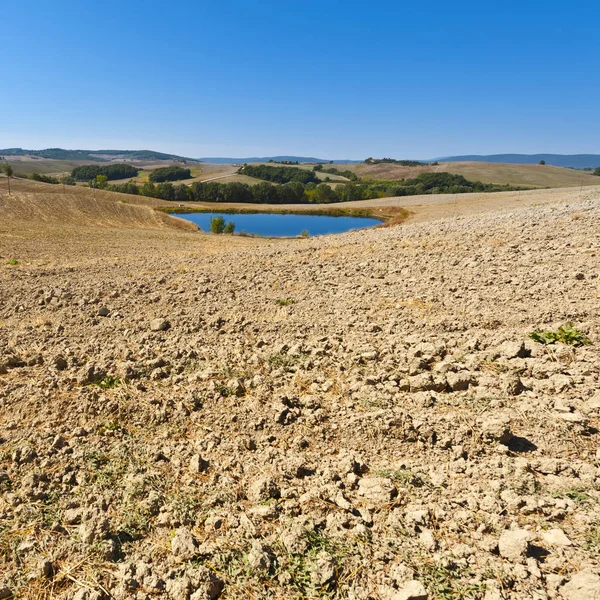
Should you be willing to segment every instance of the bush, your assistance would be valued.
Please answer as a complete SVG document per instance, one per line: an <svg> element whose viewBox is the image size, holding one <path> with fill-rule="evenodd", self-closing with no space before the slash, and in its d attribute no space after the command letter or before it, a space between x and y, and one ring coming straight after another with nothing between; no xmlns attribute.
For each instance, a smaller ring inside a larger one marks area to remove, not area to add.
<svg viewBox="0 0 600 600"><path fill-rule="evenodd" d="M58 184L59 180L56 178L51 176L43 175L34 172L28 177L31 179L35 181L52 184Z"/></svg>
<svg viewBox="0 0 600 600"><path fill-rule="evenodd" d="M210 221L210 231L215 234L222 234L225 229L225 221L223 217L213 217Z"/></svg>
<svg viewBox="0 0 600 600"><path fill-rule="evenodd" d="M224 228L224 233L229 234L233 234L235 230L235 226L234 222L230 221L228 222L227 222Z"/></svg>
<svg viewBox="0 0 600 600"><path fill-rule="evenodd" d="M169 167L164 167L153 170L149 176L149 181L156 183L162 182L173 181L188 179L191 177L191 169L177 166L171 166Z"/></svg>

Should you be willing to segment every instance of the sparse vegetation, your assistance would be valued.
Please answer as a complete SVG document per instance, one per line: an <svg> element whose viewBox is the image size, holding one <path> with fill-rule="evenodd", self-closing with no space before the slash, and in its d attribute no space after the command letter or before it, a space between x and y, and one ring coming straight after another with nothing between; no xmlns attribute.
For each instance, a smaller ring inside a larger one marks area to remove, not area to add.
<svg viewBox="0 0 600 600"><path fill-rule="evenodd" d="M119 386L124 382L118 377L107 375L106 376L98 380L92 382L88 385L98 387L102 389L110 389L115 388Z"/></svg>
<svg viewBox="0 0 600 600"><path fill-rule="evenodd" d="M278 299L274 302L278 305L281 306L286 306L294 304L296 302L292 299Z"/></svg>
<svg viewBox="0 0 600 600"><path fill-rule="evenodd" d="M541 344L548 345L554 344L558 342L568 345L576 346L589 345L593 342L582 332L573 327L572 323L566 323L558 328L556 331L546 330L539 330L530 334L530 338Z"/></svg>
<svg viewBox="0 0 600 600"><path fill-rule="evenodd" d="M19 261L16 259L11 259L5 263L8 265L14 266L19 265Z"/></svg>
<svg viewBox="0 0 600 600"><path fill-rule="evenodd" d="M3 164L2 169L5 174L7 178L8 190L8 194L11 195L10 180L14 173L13 169L11 165L7 163Z"/></svg>

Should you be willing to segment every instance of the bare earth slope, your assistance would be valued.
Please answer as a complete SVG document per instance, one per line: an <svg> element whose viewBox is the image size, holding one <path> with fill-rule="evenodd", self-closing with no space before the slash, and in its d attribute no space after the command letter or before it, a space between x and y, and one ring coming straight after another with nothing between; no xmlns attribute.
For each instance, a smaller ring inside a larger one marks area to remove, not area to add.
<svg viewBox="0 0 600 600"><path fill-rule="evenodd" d="M169 227L173 222L154 221L146 207L97 207L95 219L111 210L131 224L78 223L87 204L55 196L56 206L77 217L27 225L26 216L37 214L34 193L17 185L14 201L0 196L0 548L0 589L4 597L77 599L340 598L364 599L471 598L499 599L594 598L600 591L599 416L600 340L599 289L600 195L597 189L556 193L543 203L539 196L504 205L497 201L453 216L444 209L400 226L315 239L274 241L210 236ZM553 329L570 320L595 343L583 347L537 345L527 335L538 328Z"/></svg>

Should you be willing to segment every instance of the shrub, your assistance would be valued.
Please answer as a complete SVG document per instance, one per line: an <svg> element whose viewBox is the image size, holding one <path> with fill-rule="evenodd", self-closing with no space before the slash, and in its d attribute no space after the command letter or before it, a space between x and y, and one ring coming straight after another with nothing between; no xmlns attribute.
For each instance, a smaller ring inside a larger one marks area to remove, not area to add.
<svg viewBox="0 0 600 600"><path fill-rule="evenodd" d="M529 337L535 341L542 344L547 345L553 344L559 342L569 345L577 346L588 345L592 344L591 340L582 332L574 328L571 323L567 323L559 327L557 331L545 330L547 331L539 330L531 333Z"/></svg>
<svg viewBox="0 0 600 600"><path fill-rule="evenodd" d="M234 222L230 221L228 222L227 222L224 228L224 233L229 234L233 234L235 230L235 226Z"/></svg>
<svg viewBox="0 0 600 600"><path fill-rule="evenodd" d="M222 234L225 229L225 221L223 217L213 217L210 221L210 231L215 234Z"/></svg>

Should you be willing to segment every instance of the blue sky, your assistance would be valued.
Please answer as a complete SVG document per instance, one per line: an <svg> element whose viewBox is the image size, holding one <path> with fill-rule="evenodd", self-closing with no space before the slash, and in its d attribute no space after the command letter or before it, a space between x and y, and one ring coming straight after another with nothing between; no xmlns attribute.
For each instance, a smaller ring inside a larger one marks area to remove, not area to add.
<svg viewBox="0 0 600 600"><path fill-rule="evenodd" d="M600 153L600 41L597 6L589 0L570 3L547 1L460 2L342 1L179 2L137 1L74 2L33 0L14 4L4 14L0 47L0 147L145 148L193 156L238 156L287 154L360 159L368 157L427 158L453 154L517 152Z"/></svg>

